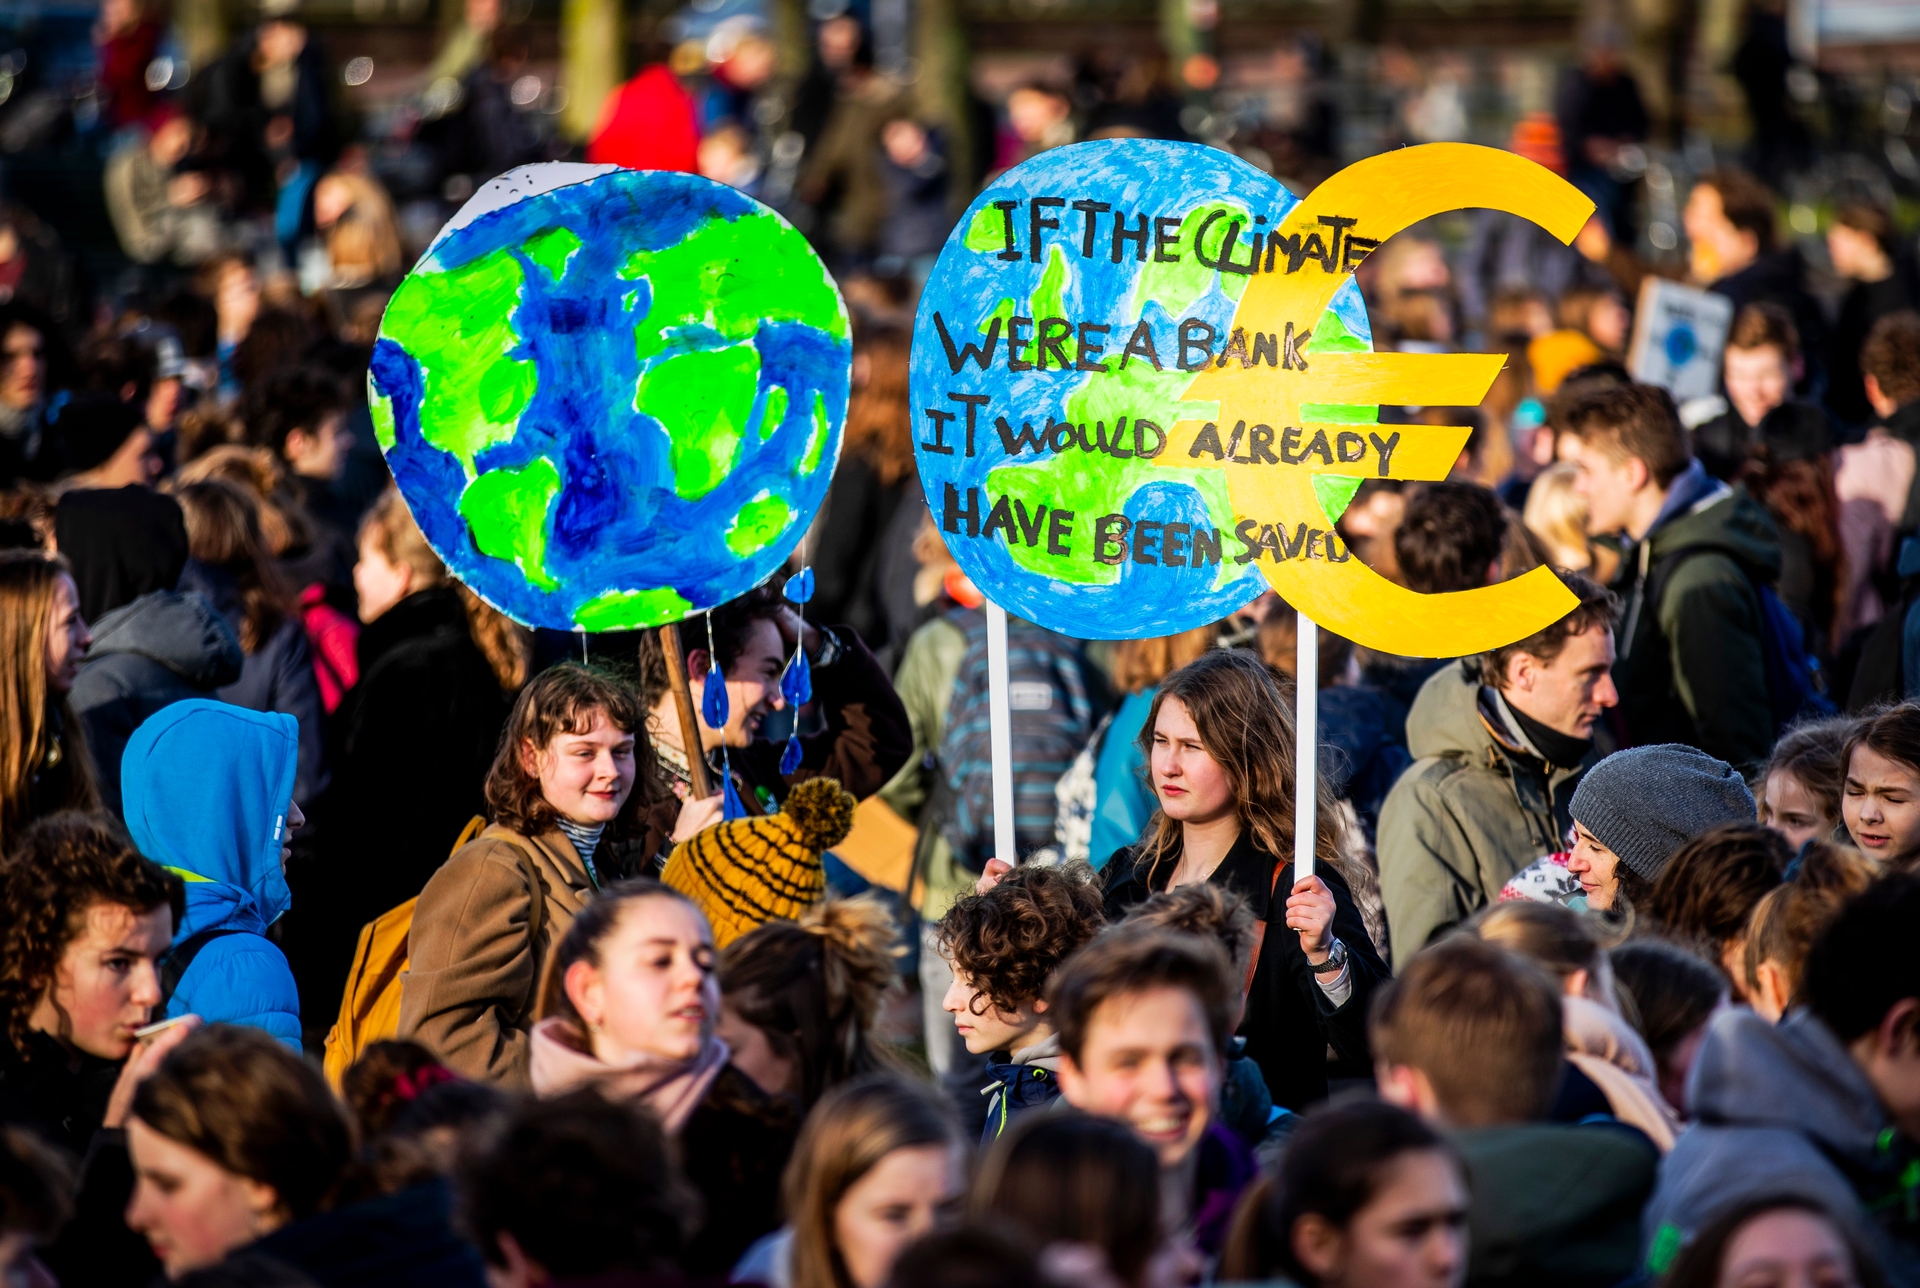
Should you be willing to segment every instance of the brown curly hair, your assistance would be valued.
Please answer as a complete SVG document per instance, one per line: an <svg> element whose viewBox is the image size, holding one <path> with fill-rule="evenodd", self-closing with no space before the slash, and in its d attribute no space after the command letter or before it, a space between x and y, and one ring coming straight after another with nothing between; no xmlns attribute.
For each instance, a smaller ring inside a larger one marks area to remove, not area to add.
<svg viewBox="0 0 1920 1288"><path fill-rule="evenodd" d="M12 911L0 929L0 1008L4 1009L7 1037L16 1051L27 1052L32 1012L47 992L67 946L84 931L88 910L99 904L123 905L145 914L162 905L169 906L176 926L184 910L184 885L179 877L142 856L101 816L65 810L38 821L22 833L16 846L0 863L0 905Z"/></svg>
<svg viewBox="0 0 1920 1288"><path fill-rule="evenodd" d="M1049 980L1061 963L1105 928L1101 893L1091 874L1083 868L1025 865L1016 868L985 893L965 896L954 904L936 927L940 947L978 992L972 1006L980 1008L982 998L1001 1011L1013 1011L1045 995Z"/></svg>
<svg viewBox="0 0 1920 1288"><path fill-rule="evenodd" d="M635 737L636 778L631 794L607 829L607 839L621 840L644 827L643 817L656 804L666 800L669 794L645 727L647 711L634 687L609 671L567 662L539 674L522 689L509 717L484 786L490 821L526 836L535 836L553 824L558 815L543 796L539 779L525 769L522 748L545 749L560 734L583 734L591 728L594 712L603 712L614 727Z"/></svg>

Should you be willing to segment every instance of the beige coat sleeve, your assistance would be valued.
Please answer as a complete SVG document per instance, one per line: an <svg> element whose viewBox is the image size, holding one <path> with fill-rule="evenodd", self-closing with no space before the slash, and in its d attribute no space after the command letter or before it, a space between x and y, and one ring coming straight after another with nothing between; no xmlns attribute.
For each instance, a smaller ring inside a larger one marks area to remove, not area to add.
<svg viewBox="0 0 1920 1288"><path fill-rule="evenodd" d="M531 1014L538 964L528 935L532 893L523 869L509 844L483 839L459 849L430 879L416 905L409 940L410 966L403 980L398 1036L418 1041L435 1051L450 1068L464 1077L521 1089L528 1085L528 1030L519 1024Z"/></svg>

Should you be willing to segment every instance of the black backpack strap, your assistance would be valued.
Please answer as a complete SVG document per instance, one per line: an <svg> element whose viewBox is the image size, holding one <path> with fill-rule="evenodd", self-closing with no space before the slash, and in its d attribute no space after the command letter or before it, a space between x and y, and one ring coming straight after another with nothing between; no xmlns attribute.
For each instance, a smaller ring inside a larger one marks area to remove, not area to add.
<svg viewBox="0 0 1920 1288"><path fill-rule="evenodd" d="M201 950L216 939L243 932L236 928L226 927L213 927L196 933L172 948L162 960L159 968L160 1000L155 1010L155 1014L163 1014L182 979Z"/></svg>

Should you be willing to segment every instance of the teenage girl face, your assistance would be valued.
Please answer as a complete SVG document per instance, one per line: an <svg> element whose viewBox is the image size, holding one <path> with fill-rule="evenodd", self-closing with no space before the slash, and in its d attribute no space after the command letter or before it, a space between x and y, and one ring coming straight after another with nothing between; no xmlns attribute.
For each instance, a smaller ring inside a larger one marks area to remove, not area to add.
<svg viewBox="0 0 1920 1288"><path fill-rule="evenodd" d="M47 641L47 684L52 692L63 695L69 692L75 683L82 661L92 641L91 633L81 615L77 589L71 577L61 573L56 580Z"/></svg>
<svg viewBox="0 0 1920 1288"><path fill-rule="evenodd" d="M1180 698L1164 696L1156 716L1150 762L1153 786L1163 812L1171 819L1184 823L1201 824L1215 822L1234 814L1238 797L1231 777L1205 747L1189 710Z"/></svg>
<svg viewBox="0 0 1920 1288"><path fill-rule="evenodd" d="M362 623L371 623L406 598L412 591L412 570L403 563L395 563L386 556L373 532L369 530L361 538L358 549L358 559L353 573L358 603L358 613Z"/></svg>
<svg viewBox="0 0 1920 1288"><path fill-rule="evenodd" d="M885 1282L901 1250L915 1239L950 1222L964 1196L966 1176L962 1152L954 1145L932 1144L893 1149L846 1190L833 1212L833 1239L853 1288L877 1288Z"/></svg>
<svg viewBox="0 0 1920 1288"><path fill-rule="evenodd" d="M1297 1220L1293 1233L1294 1253L1320 1284L1348 1288L1455 1288L1463 1282L1467 1265L1467 1191L1456 1164L1437 1149L1406 1152L1386 1163L1378 1191L1342 1230L1316 1214Z"/></svg>
<svg viewBox="0 0 1920 1288"><path fill-rule="evenodd" d="M537 775L546 801L565 818L585 826L604 825L616 817L633 789L636 775L635 733L617 728L598 707L591 714L587 729L582 733L558 732L544 749L533 749L530 744L523 750L530 771Z"/></svg>
<svg viewBox="0 0 1920 1288"><path fill-rule="evenodd" d="M1826 814L1818 800L1795 775L1783 769L1776 769L1765 779L1760 822L1784 837L1795 851L1809 841L1825 837L1837 821Z"/></svg>
<svg viewBox="0 0 1920 1288"><path fill-rule="evenodd" d="M1869 857L1887 860L1904 852L1920 840L1920 775L1911 764L1888 758L1866 746L1855 747L1849 760L1842 801L1844 823L1855 844Z"/></svg>
<svg viewBox="0 0 1920 1288"><path fill-rule="evenodd" d="M73 1049L108 1060L124 1060L134 1047L134 1031L147 1024L160 996L157 962L170 946L173 929L171 908L164 905L144 913L122 904L99 902L86 909L80 933L66 944L45 995L30 1017L31 1027L53 1035Z"/></svg>
<svg viewBox="0 0 1920 1288"><path fill-rule="evenodd" d="M699 1054L719 1015L720 1003L712 930L702 912L682 899L661 895L629 900L599 947L599 966L584 960L570 966L563 981L568 997L587 1024L595 1055L608 1065L629 1065L644 1057L687 1062Z"/></svg>
<svg viewBox="0 0 1920 1288"><path fill-rule="evenodd" d="M1854 1288L1860 1281L1845 1243L1829 1221L1808 1211L1788 1208L1763 1213L1743 1224L1725 1245L1716 1282L1717 1288Z"/></svg>
<svg viewBox="0 0 1920 1288"><path fill-rule="evenodd" d="M169 1279L176 1279L193 1270L217 1264L230 1252L272 1231L285 1222L273 1187L229 1171L205 1155L158 1132L135 1116L128 1122L128 1145L137 1178L134 1193L125 1213L126 1225L146 1237Z"/></svg>
<svg viewBox="0 0 1920 1288"><path fill-rule="evenodd" d="M1575 819L1574 827L1575 843L1568 860L1567 868L1580 882L1589 907L1597 911L1607 911L1612 909L1618 896L1618 856Z"/></svg>

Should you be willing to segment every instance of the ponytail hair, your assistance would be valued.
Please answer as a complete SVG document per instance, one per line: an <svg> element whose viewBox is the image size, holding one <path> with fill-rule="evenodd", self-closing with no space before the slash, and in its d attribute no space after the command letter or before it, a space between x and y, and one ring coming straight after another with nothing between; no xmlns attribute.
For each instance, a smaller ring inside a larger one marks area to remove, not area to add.
<svg viewBox="0 0 1920 1288"><path fill-rule="evenodd" d="M848 899L830 898L807 909L797 921L771 921L729 944L720 955L719 974L723 996L735 1013L764 1032L777 1054L798 1063L802 1103L809 1108L828 1090L855 1077L892 1068L870 1036L896 972L897 928L891 911L874 895Z"/></svg>

